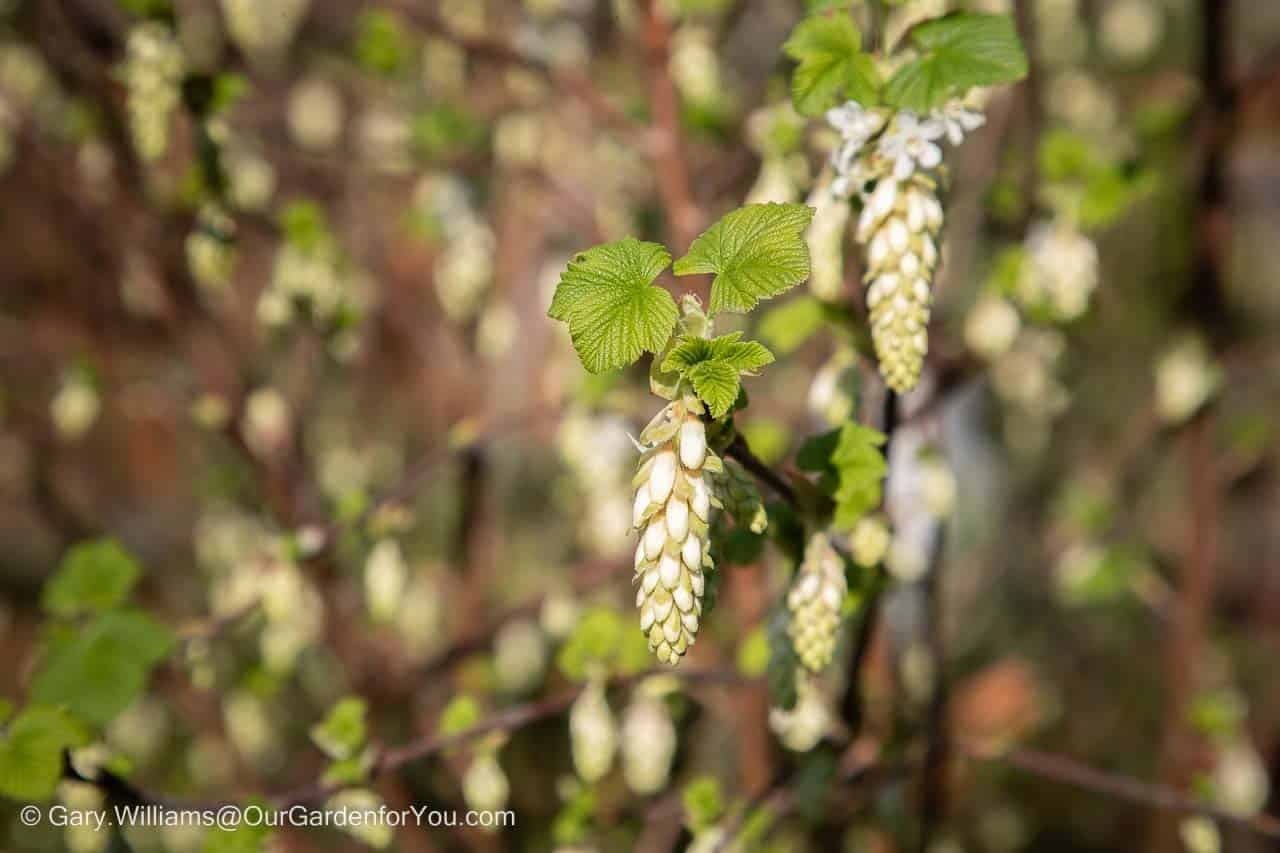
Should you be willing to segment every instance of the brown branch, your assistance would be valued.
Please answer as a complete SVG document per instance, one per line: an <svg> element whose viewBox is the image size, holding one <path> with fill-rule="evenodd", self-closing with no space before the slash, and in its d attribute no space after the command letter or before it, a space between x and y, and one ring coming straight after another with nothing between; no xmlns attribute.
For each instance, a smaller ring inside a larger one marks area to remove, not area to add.
<svg viewBox="0 0 1280 853"><path fill-rule="evenodd" d="M1087 791L1146 806L1159 811L1208 817L1227 825L1242 828L1269 838L1280 839L1280 818L1265 814L1259 814L1251 817L1227 811L1196 800L1179 790L1169 786L1147 784L1133 778L1101 770L1067 757L1025 748L1014 748L1004 751L989 748L972 740L956 739L955 745L970 758L981 761L999 762L1024 773L1070 785Z"/></svg>
<svg viewBox="0 0 1280 853"><path fill-rule="evenodd" d="M642 3L646 56L650 88L650 103L654 124L650 149L657 175L661 198L667 217L672 247L682 251L687 248L699 231L702 215L692 196L690 173L682 137L679 97L669 70L670 54L670 26L658 0L646 0Z"/></svg>
<svg viewBox="0 0 1280 853"><path fill-rule="evenodd" d="M459 32L433 11L419 3L397 0L390 5L408 19L441 38L453 43L472 55L498 63L517 67L543 76L587 106L605 125L634 135L643 129L607 98L587 75L572 69L557 67L527 54L504 42L487 36Z"/></svg>
<svg viewBox="0 0 1280 853"><path fill-rule="evenodd" d="M509 708L493 714L462 732L448 735L430 734L382 752L370 772L371 779L469 742L489 733L512 730L559 714L568 709L585 687L575 686L554 696ZM620 687L632 685L655 673L673 674L689 685L734 685L752 682L735 670L705 670L685 672L665 668L611 679L609 687ZM312 803L323 799L347 786L321 783L276 795L270 800L279 807Z"/></svg>
<svg viewBox="0 0 1280 853"><path fill-rule="evenodd" d="M794 490L782 476L778 474L753 453L742 436L738 433L726 450L725 455L736 460L750 473L765 484L781 498L794 507L798 507L798 500Z"/></svg>
<svg viewBox="0 0 1280 853"><path fill-rule="evenodd" d="M1188 509L1188 536L1177 596L1177 619L1170 620L1165 647L1166 709L1161 750L1161 777L1170 787L1183 788L1190 780L1195 737L1189 727L1187 710L1196 693L1212 616L1217 569L1221 483L1214 454L1214 411L1212 405L1187 424L1184 440ZM1201 0L1204 158L1197 195L1195 278L1181 307L1185 317L1192 319L1220 346L1228 320L1221 270L1229 225L1227 159L1234 121L1235 103L1231 87L1231 32L1232 4L1227 0ZM1164 816L1155 816L1147 849L1155 853L1177 849L1176 826Z"/></svg>

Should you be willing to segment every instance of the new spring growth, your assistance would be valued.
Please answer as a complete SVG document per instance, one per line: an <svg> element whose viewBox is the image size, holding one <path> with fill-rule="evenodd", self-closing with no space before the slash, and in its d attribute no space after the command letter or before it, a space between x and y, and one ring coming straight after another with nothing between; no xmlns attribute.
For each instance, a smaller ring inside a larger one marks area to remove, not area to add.
<svg viewBox="0 0 1280 853"><path fill-rule="evenodd" d="M933 280L939 259L938 239L944 220L933 172L942 164L941 140L945 137L954 146L985 120L956 101L923 117L908 110L866 109L852 100L827 112L828 122L841 134L841 142L831 156L836 175L831 189L839 196L859 195L863 206L855 235L867 253L867 302L870 313L872 335L881 374L889 386L900 393L911 389L918 382L928 345L927 336Z"/></svg>
<svg viewBox="0 0 1280 853"><path fill-rule="evenodd" d="M721 505L712 493L709 476L725 471L721 459L707 447L706 429L702 421L703 405L694 394L686 394L668 404L641 433L639 442L644 451L634 485L633 524L641 533L635 554L636 603L640 611L640 627L648 639L649 647L662 662L676 665L695 640L701 615L706 573L714 566L709 554L709 520L712 507Z"/></svg>
<svg viewBox="0 0 1280 853"><path fill-rule="evenodd" d="M575 769L585 782L594 783L607 774L612 765L618 739L617 727L606 697L603 682L598 679L592 679L570 708L569 719L571 753Z"/></svg>
<svg viewBox="0 0 1280 853"><path fill-rule="evenodd" d="M154 21L136 26L129 34L123 76L128 92L127 107L130 130L140 158L146 161L156 160L163 155L168 145L170 120L181 99L180 85L184 74L185 60L180 47L167 27Z"/></svg>
<svg viewBox="0 0 1280 853"><path fill-rule="evenodd" d="M812 672L821 672L830 662L835 648L841 617L841 609L848 590L843 561L825 534L819 533L810 538L805 554L787 598L787 605L791 613L788 623L788 632L801 663Z"/></svg>
<svg viewBox="0 0 1280 853"><path fill-rule="evenodd" d="M651 676L637 687L623 717L621 729L621 743L624 777L629 787L637 794L648 795L658 792L667 785L676 747L676 730L663 697L679 688L673 682L674 676Z"/></svg>

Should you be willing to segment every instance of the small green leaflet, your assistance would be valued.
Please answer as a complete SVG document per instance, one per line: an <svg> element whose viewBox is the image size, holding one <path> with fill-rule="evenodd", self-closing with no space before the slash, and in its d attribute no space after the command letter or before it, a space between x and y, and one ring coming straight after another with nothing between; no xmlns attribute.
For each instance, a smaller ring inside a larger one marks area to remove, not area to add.
<svg viewBox="0 0 1280 853"><path fill-rule="evenodd" d="M880 432L853 422L846 422L841 429L839 440L830 460L838 473L838 486L833 496L836 502L834 526L843 529L851 528L862 516L876 508L881 502L883 480L887 472L887 465L881 449L887 438Z"/></svg>
<svg viewBox="0 0 1280 853"><path fill-rule="evenodd" d="M31 697L40 703L65 706L79 718L90 723L105 725L132 703L142 691L152 668L169 654L174 642L171 632L143 612L113 609L98 616L76 633L63 632L52 636L41 667L32 682Z"/></svg>
<svg viewBox="0 0 1280 853"><path fill-rule="evenodd" d="M115 541L104 540L79 544L69 549L62 560L57 573L47 582L43 591L42 604L45 610L54 615L68 616L87 611L98 611L111 608L124 600L141 574L139 566L130 554Z"/></svg>
<svg viewBox="0 0 1280 853"><path fill-rule="evenodd" d="M46 801L52 796L63 772L63 750L84 745L88 735L72 716L60 708L33 706L26 709L15 718L0 737L0 794L22 801Z"/></svg>
<svg viewBox="0 0 1280 853"><path fill-rule="evenodd" d="M574 347L587 370L595 374L632 364L645 351L657 353L667 343L678 317L677 307L670 293L651 284L670 262L670 254L661 245L629 238L594 247L576 256L562 275L548 313L551 318L567 322Z"/></svg>
<svg viewBox="0 0 1280 853"><path fill-rule="evenodd" d="M814 297L802 296L771 308L762 316L757 330L759 335L775 349L785 355L794 352L813 334L820 329L825 319L822 303Z"/></svg>
<svg viewBox="0 0 1280 853"><path fill-rule="evenodd" d="M1006 15L957 13L920 24L910 31L910 40L920 55L897 71L884 89L884 101L893 106L923 112L930 110L973 87L1015 82L1027 75L1028 63L1012 18Z"/></svg>
<svg viewBox="0 0 1280 853"><path fill-rule="evenodd" d="M668 354L662 364L663 372L677 372L689 380L698 396L709 407L712 418L722 418L733 405L739 394L742 374L752 375L775 359L773 354L761 344L753 341L741 341L741 332L735 332L710 340L699 338L683 338Z"/></svg>
<svg viewBox="0 0 1280 853"><path fill-rule="evenodd" d="M844 97L866 105L877 103L881 81L873 58L862 50L860 32L847 14L829 16L815 15L801 20L782 49L798 63L792 78L792 96L797 110L804 115L818 115Z"/></svg>
<svg viewBox="0 0 1280 853"><path fill-rule="evenodd" d="M849 529L864 515L880 505L882 494L882 486L887 467L881 448L886 440L883 433L851 421L839 428L809 439L797 452L796 463L800 469L822 473L819 486L831 496L835 504L833 526L842 529Z"/></svg>
<svg viewBox="0 0 1280 853"><path fill-rule="evenodd" d="M352 757L364 743L366 738L366 704L363 699L353 696L348 696L336 703L323 720L312 727L310 733L312 741L329 757L336 760L344 760Z"/></svg>
<svg viewBox="0 0 1280 853"><path fill-rule="evenodd" d="M815 211L806 205L769 203L748 205L728 213L694 241L687 255L674 264L676 275L714 273L710 302L710 313L726 310L740 313L751 310L759 301L776 296L805 280L810 273L810 255L804 235Z"/></svg>

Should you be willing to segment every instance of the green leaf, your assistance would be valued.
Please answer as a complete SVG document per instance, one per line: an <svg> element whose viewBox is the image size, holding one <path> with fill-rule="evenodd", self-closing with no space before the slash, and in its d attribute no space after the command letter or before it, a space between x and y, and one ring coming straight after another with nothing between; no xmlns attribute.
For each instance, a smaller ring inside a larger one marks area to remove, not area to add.
<svg viewBox="0 0 1280 853"><path fill-rule="evenodd" d="M885 101L891 105L922 112L935 108L950 98L962 95L968 88L1018 81L1027 75L1028 63L1012 18L1006 15L956 13L918 25L911 32L911 42L921 55L899 69L884 88Z"/></svg>
<svg viewBox="0 0 1280 853"><path fill-rule="evenodd" d="M238 102L250 92L251 84L245 75L232 72L225 72L214 75L212 82L212 94L209 106L209 113L216 115L228 109Z"/></svg>
<svg viewBox="0 0 1280 853"><path fill-rule="evenodd" d="M714 273L710 303L711 313L723 310L741 312L749 311L761 300L777 296L806 279L810 270L810 257L804 234L815 211L806 205L769 203L748 205L727 214L694 241L687 255L675 263L674 270L677 275Z"/></svg>
<svg viewBox="0 0 1280 853"><path fill-rule="evenodd" d="M824 319L824 310L821 302L816 298L807 296L793 299L768 310L762 317L757 330L759 335L771 346L784 355L792 353L797 349L822 326Z"/></svg>
<svg viewBox="0 0 1280 853"><path fill-rule="evenodd" d="M441 714L438 723L439 733L443 736L449 736L456 735L479 723L481 716L480 706L475 698L466 694L461 694L452 699Z"/></svg>
<svg viewBox="0 0 1280 853"><path fill-rule="evenodd" d="M758 342L740 341L741 333L735 332L712 340L693 337L682 338L663 360L661 371L679 374L691 382L697 395L709 406L713 418L722 418L736 401L741 386L740 379L741 374L754 375L758 370L774 360L772 353Z"/></svg>
<svg viewBox="0 0 1280 853"><path fill-rule="evenodd" d="M711 775L703 775L692 780L683 787L681 797L688 825L694 833L712 826L719 820L725 809L724 796L718 780Z"/></svg>
<svg viewBox="0 0 1280 853"><path fill-rule="evenodd" d="M853 422L846 422L841 429L838 442L831 456L831 461L838 474L838 486L833 496L836 502L834 525L838 528L849 529L860 518L877 507L881 501L883 480L887 472L887 465L881 449L887 438L880 432Z"/></svg>
<svg viewBox="0 0 1280 853"><path fill-rule="evenodd" d="M101 611L115 606L125 599L141 574L141 569L131 555L117 542L112 539L78 544L69 549L62 560L57 573L46 583L41 602L46 611L57 616L68 616L88 611Z"/></svg>
<svg viewBox="0 0 1280 853"><path fill-rule="evenodd" d="M686 374L699 398L708 405L712 417L716 419L723 417L729 410L737 398L741 385L739 372L725 362L713 360L701 362L692 367Z"/></svg>
<svg viewBox="0 0 1280 853"><path fill-rule="evenodd" d="M815 16L801 20L783 47L787 55L798 62L792 78L792 96L797 110L806 115L818 115L844 97L866 105L876 104L881 83L874 59L862 50L862 35L848 15Z"/></svg>
<svg viewBox="0 0 1280 853"><path fill-rule="evenodd" d="M789 611L785 605L775 607L768 626L769 657L766 672L766 683L772 706L788 711L794 709L798 700L796 682L796 675L799 662L787 629L790 616Z"/></svg>
<svg viewBox="0 0 1280 853"><path fill-rule="evenodd" d="M62 776L64 749L81 746L87 741L87 734L76 720L63 709L32 705L11 722L0 739L0 793L13 799L30 802L49 800Z"/></svg>
<svg viewBox="0 0 1280 853"><path fill-rule="evenodd" d="M685 372L701 362L718 361L739 372L752 374L775 360L773 354L761 344L751 341L741 341L742 332L734 332L711 340L690 337L681 339L663 361L662 370L666 372Z"/></svg>
<svg viewBox="0 0 1280 853"><path fill-rule="evenodd" d="M65 706L82 720L101 725L108 723L134 701L144 688L151 669L168 655L174 643L172 632L139 611L117 610L102 613L78 633L52 637L41 667L33 680L31 694L35 700L47 704Z"/></svg>
<svg viewBox="0 0 1280 853"><path fill-rule="evenodd" d="M797 453L796 466L802 470L821 473L820 486L835 501L834 524L837 528L847 529L864 515L880 505L882 494L882 486L887 467L881 448L886 439L884 435L875 430L850 421L839 428L807 439Z"/></svg>
<svg viewBox="0 0 1280 853"><path fill-rule="evenodd" d="M358 34L355 46L355 55L361 66L372 72L384 75L392 75L403 67L410 51L410 47L402 25L394 14L384 9L369 9L361 15L358 22Z"/></svg>
<svg viewBox="0 0 1280 853"><path fill-rule="evenodd" d="M631 365L644 351L658 353L667 342L678 318L678 310L670 294L651 284L670 262L670 254L660 245L629 238L594 247L576 256L562 275L548 313L551 318L568 322L574 346L587 370L596 373Z"/></svg>
<svg viewBox="0 0 1280 853"><path fill-rule="evenodd" d="M315 202L308 200L298 200L289 203L280 214L280 226L289 242L301 249L308 250L316 248L327 239L329 234L327 220L324 210Z"/></svg>
<svg viewBox="0 0 1280 853"><path fill-rule="evenodd" d="M363 745L366 738L366 725L365 718L367 706L363 699L353 696L349 696L342 699L331 708L325 719L312 727L310 731L311 740L329 757L336 760L350 759Z"/></svg>

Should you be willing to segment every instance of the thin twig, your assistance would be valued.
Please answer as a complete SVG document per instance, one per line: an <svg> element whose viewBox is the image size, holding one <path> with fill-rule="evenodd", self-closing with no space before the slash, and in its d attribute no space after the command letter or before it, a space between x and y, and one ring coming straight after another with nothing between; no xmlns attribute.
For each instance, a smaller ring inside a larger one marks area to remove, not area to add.
<svg viewBox="0 0 1280 853"><path fill-rule="evenodd" d="M1243 828L1269 838L1280 839L1280 818L1265 814L1247 816L1227 811L1199 801L1173 787L1148 784L1135 779L1095 768L1070 758L1027 748L1014 748L1003 751L989 748L968 739L955 739L955 745L972 759L1002 763L1022 772L1070 785L1095 793L1147 806L1160 811L1195 815L1212 818L1227 825Z"/></svg>
<svg viewBox="0 0 1280 853"><path fill-rule="evenodd" d="M751 450L742 436L738 433L725 451L725 455L738 461L750 473L765 484L786 502L794 507L798 506L798 501L794 490L786 480L756 456Z"/></svg>
<svg viewBox="0 0 1280 853"><path fill-rule="evenodd" d="M661 199L667 215L671 242L681 251L687 248L699 231L701 214L693 198L690 175L682 134L679 98L670 71L670 25L658 0L644 0L643 9L646 60L649 79L650 104L654 122L651 153L657 175Z"/></svg>

